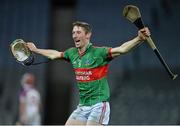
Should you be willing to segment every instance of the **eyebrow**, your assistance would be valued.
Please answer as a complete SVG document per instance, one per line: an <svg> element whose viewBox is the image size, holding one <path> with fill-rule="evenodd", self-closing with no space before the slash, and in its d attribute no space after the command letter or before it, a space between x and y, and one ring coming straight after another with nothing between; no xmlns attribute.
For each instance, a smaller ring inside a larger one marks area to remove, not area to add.
<svg viewBox="0 0 180 126"><path fill-rule="evenodd" d="M81 30L79 30L73 31L72 29L72 33L77 32L81 32Z"/></svg>

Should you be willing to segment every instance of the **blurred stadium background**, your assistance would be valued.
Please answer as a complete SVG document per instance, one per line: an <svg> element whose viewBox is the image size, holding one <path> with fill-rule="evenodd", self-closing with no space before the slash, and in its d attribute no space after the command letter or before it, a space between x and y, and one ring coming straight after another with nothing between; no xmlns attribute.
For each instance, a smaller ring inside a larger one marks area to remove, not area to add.
<svg viewBox="0 0 180 126"><path fill-rule="evenodd" d="M76 106L78 102L78 92L72 68L69 63L62 61L53 61L47 64L28 67L23 66L15 62L10 53L9 46L14 39L21 38L27 41L31 41L41 48L50 48L62 51L74 45L71 37L72 23L77 20L88 22L93 25L93 32L92 41L95 45L102 46L108 46L115 47L132 38L137 34L137 29L128 21L122 16L123 7L128 4L132 4L136 5L141 9L144 22L150 29L152 33L152 37L155 41L164 58L175 73L180 73L180 22L180 0L152 0L148 1L142 0L55 0L0 0L0 89L0 125L8 124L12 125L17 121L18 113L18 95L20 88L20 79L23 73L28 72L32 72L36 75L37 83L37 87L42 96L43 104L43 109L42 116L43 120L42 124L64 124L69 115ZM147 44L143 44L132 52L128 54L118 58L111 62L109 74L109 80L111 91L111 115L110 124L180 124L180 77L173 82L168 76L161 64ZM37 61L45 60L44 57L37 56Z"/></svg>

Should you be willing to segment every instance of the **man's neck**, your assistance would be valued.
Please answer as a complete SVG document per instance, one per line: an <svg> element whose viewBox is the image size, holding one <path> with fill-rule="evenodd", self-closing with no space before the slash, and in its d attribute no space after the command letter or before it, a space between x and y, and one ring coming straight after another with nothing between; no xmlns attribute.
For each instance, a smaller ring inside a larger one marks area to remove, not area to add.
<svg viewBox="0 0 180 126"><path fill-rule="evenodd" d="M87 47L89 44L89 42L87 42L87 43L84 47L80 48L78 48L79 53L81 54L85 52L87 48Z"/></svg>

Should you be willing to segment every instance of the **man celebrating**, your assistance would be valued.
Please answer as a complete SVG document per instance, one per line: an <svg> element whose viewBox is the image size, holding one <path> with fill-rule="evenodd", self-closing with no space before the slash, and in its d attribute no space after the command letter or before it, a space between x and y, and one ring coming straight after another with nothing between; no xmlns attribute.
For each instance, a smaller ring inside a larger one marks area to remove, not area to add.
<svg viewBox="0 0 180 126"><path fill-rule="evenodd" d="M51 59L64 59L70 62L73 66L75 73L80 96L79 104L73 112L67 121L65 125L107 125L109 121L109 117L110 111L109 102L108 102L110 95L109 88L107 80L107 75L109 63L112 59L116 57L127 53L133 49L133 48L142 43L146 38L150 36L150 32L148 28L144 28L138 31L138 36L131 40L125 43L118 47L113 48L109 47L94 47L90 41L92 33L92 27L87 23L78 21L73 23L72 37L75 43L75 47L70 48L63 52L58 51L49 49L40 49L36 47L33 43L29 42L27 44L28 48L32 51L47 57Z"/></svg>

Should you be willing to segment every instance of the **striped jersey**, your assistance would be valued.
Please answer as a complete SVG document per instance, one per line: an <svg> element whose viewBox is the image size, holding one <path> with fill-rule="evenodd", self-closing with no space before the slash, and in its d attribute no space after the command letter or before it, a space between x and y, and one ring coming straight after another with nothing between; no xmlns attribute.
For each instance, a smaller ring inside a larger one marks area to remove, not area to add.
<svg viewBox="0 0 180 126"><path fill-rule="evenodd" d="M63 54L63 58L66 60L70 61L73 66L73 70L74 69L78 87L79 89L79 93L80 99L79 104L84 105L93 105L99 102L105 101L109 101L108 100L110 96L109 87L107 79L107 75L109 64L108 64L112 59L111 52L111 48L107 47L96 47L89 43L86 49L86 50L83 54L79 54L78 49L75 47L70 48L66 50Z"/></svg>

